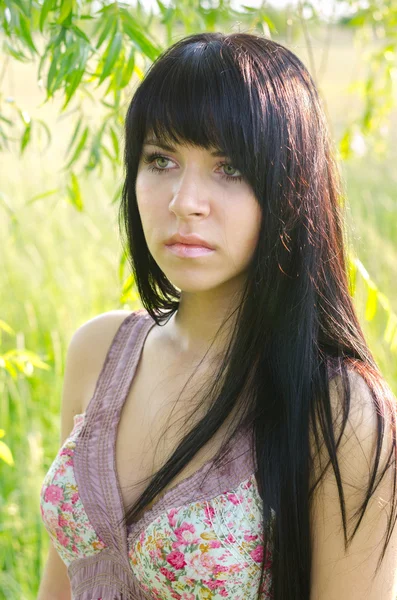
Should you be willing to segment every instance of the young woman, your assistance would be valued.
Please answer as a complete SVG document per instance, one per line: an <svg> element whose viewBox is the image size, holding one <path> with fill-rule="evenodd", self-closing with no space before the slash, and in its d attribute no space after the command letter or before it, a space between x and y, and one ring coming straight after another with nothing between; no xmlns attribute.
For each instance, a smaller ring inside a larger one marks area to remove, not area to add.
<svg viewBox="0 0 397 600"><path fill-rule="evenodd" d="M395 515L396 402L366 343L348 289L341 184L324 114L315 85L301 61L287 48L263 37L246 33L199 33L178 41L154 62L133 96L125 121L125 181L119 218L143 309L129 313L114 311L95 317L77 330L69 347L62 407L62 448L46 476L41 493L42 516L53 543L39 596L40 600L202 599L349 600L394 600L396 592Z"/></svg>

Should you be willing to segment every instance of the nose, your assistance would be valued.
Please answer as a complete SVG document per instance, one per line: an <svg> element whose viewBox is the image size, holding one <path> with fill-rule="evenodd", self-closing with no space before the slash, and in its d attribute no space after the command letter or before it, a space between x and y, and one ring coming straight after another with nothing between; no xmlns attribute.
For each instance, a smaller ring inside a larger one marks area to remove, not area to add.
<svg viewBox="0 0 397 600"><path fill-rule="evenodd" d="M206 216L209 211L209 205L208 190L205 185L203 175L201 177L198 169L187 170L187 169L175 185L173 196L168 209L178 217L185 218L192 215L197 216Z"/></svg>

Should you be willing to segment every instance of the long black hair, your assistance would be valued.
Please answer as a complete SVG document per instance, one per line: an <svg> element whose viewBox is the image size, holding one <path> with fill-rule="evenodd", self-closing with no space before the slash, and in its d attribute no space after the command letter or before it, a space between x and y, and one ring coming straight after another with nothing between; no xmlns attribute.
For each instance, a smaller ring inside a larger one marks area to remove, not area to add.
<svg viewBox="0 0 397 600"><path fill-rule="evenodd" d="M178 310L180 295L152 257L145 240L134 190L144 138L152 131L161 142L185 143L208 149L215 146L222 149L250 185L261 208L261 227L258 241L249 269L245 288L234 312L237 318L219 370L209 382L203 402L211 399L207 413L187 434L126 515L127 525L160 493L212 437L236 406L238 418L235 428L252 425L257 468L255 475L263 506L264 531L272 520L272 593L275 600L309 600L312 550L310 517L314 490L332 463L338 487L346 549L353 539L375 488L386 421L392 425L392 447L382 474L395 463L396 402L366 343L350 295L343 214L344 196L338 166L321 100L309 72L295 54L281 44L256 34L207 32L190 35L174 43L151 66L134 93L125 120L125 178L119 215L119 224L142 305L160 326ZM336 453L349 415L351 383L354 373L368 386L377 416L377 440L373 468L354 530L348 541L344 496ZM380 567L395 521L395 492L384 548L376 570ZM314 469L324 443L329 459L321 474ZM341 382L337 405L331 400L330 381ZM335 409L341 408L344 417L336 432Z"/></svg>

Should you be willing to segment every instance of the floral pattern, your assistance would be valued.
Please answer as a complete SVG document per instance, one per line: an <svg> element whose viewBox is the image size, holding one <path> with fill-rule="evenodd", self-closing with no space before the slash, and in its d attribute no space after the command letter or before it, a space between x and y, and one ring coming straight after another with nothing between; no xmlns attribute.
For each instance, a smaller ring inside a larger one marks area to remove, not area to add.
<svg viewBox="0 0 397 600"><path fill-rule="evenodd" d="M264 600L272 598L270 572L272 556L270 541L264 549L262 529L262 504L254 474L234 489L223 493L209 500L199 501L167 510L141 531L133 543L129 537L129 555L130 563L143 591L155 600L200 600L229 598L235 600L256 599L259 585L261 564L264 560L265 572L260 596ZM60 556L67 566L75 560L96 554L106 547L89 521L80 498L74 473L73 459L77 438L85 421L85 412L75 416L73 430L62 446L44 479L40 494L40 507L43 521Z"/></svg>
<svg viewBox="0 0 397 600"><path fill-rule="evenodd" d="M52 540L54 546L66 565L79 558L89 556L105 548L105 544L98 536L89 521L79 496L77 485L74 475L73 466L73 461L76 439L84 423L85 413L75 416L73 430L62 446L44 479L40 495L40 507L42 518Z"/></svg>
<svg viewBox="0 0 397 600"><path fill-rule="evenodd" d="M265 572L261 590L261 598L272 598L270 590L271 542L264 548L263 542L261 502L254 474L249 479L241 483L235 490L224 493L208 501L201 501L171 509L162 514L140 533L139 538L129 545L129 557L143 589L155 599L199 600L229 598L236 600L255 598L259 587L261 562L265 562Z"/></svg>

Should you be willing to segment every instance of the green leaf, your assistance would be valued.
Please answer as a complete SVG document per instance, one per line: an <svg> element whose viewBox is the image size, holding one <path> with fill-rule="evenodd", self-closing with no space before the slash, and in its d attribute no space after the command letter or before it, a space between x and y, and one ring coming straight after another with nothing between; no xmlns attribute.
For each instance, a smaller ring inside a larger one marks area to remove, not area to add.
<svg viewBox="0 0 397 600"><path fill-rule="evenodd" d="M54 0L44 0L43 4L40 11L39 28L42 34L44 28L44 24L47 18L49 12L54 10Z"/></svg>
<svg viewBox="0 0 397 600"><path fill-rule="evenodd" d="M31 204L39 200L55 194L60 192L59 188L55 188L57 189L47 191L34 196L30 200L25 203L26 206Z"/></svg>
<svg viewBox="0 0 397 600"><path fill-rule="evenodd" d="M86 34L80 28L73 24L70 28L75 34L89 44L89 46L91 46L91 42L90 41Z"/></svg>
<svg viewBox="0 0 397 600"><path fill-rule="evenodd" d="M116 133L113 128L114 127L110 127L110 132L112 140L112 142L115 154L115 157L118 161L119 159L119 141Z"/></svg>
<svg viewBox="0 0 397 600"><path fill-rule="evenodd" d="M63 111L68 104L79 84L85 72L85 68L88 57L88 46L83 47L85 48L80 49L82 53L82 56L80 60L79 68L74 71L69 77L67 81L66 88L66 100L62 108Z"/></svg>
<svg viewBox="0 0 397 600"><path fill-rule="evenodd" d="M37 119L36 121L43 127L47 135L47 137L48 143L46 148L44 149L47 150L50 145L51 141L51 133L49 128L47 124L41 119Z"/></svg>
<svg viewBox="0 0 397 600"><path fill-rule="evenodd" d="M376 313L377 303L377 289L371 280L368 284L368 293L366 305L365 318L367 321L371 321L374 317Z"/></svg>
<svg viewBox="0 0 397 600"><path fill-rule="evenodd" d="M349 266L349 292L351 296L355 295L356 286L357 274L357 266L354 260L355 259L350 259L348 264Z"/></svg>
<svg viewBox="0 0 397 600"><path fill-rule="evenodd" d="M102 31L98 39L96 46L98 50L102 44L108 36L110 32L112 29L117 30L117 22L115 17L109 17L109 16L104 19L104 26Z"/></svg>
<svg viewBox="0 0 397 600"><path fill-rule="evenodd" d="M53 89L53 82L56 75L57 74L58 62L60 55L61 50L60 46L56 46L54 49L52 54L50 67L47 76L47 88L49 95L52 95Z"/></svg>
<svg viewBox="0 0 397 600"><path fill-rule="evenodd" d="M30 15L27 3L20 0L13 0L13 4L17 6L21 13L21 14L25 16L29 19ZM10 9L12 8L10 7L9 7Z"/></svg>
<svg viewBox="0 0 397 600"><path fill-rule="evenodd" d="M121 183L117 188L111 201L111 203L112 205L117 202L120 198L121 193L123 188L123 183Z"/></svg>
<svg viewBox="0 0 397 600"><path fill-rule="evenodd" d="M22 136L21 141L21 146L20 150L22 154L29 142L31 137L31 132L32 126L31 122L29 122L26 127Z"/></svg>
<svg viewBox="0 0 397 600"><path fill-rule="evenodd" d="M74 162L76 162L84 148L89 132L89 127L87 126L84 130L76 149L71 159L68 164L64 167L65 170L69 169Z"/></svg>
<svg viewBox="0 0 397 600"><path fill-rule="evenodd" d="M11 127L15 126L13 122L2 115L0 113L0 120L6 123Z"/></svg>
<svg viewBox="0 0 397 600"><path fill-rule="evenodd" d="M31 35L30 26L30 20L23 15L20 15L20 26L22 38L24 39L27 45L32 51L34 54L38 54L38 52L33 42Z"/></svg>
<svg viewBox="0 0 397 600"><path fill-rule="evenodd" d="M166 6L160 1L162 0L156 0L158 6L161 12L163 17L167 14L167 10L168 10Z"/></svg>
<svg viewBox="0 0 397 600"><path fill-rule="evenodd" d="M146 56L152 61L156 59L162 50L151 42L147 36L142 31L142 30L126 9L122 8L121 7L120 12L123 24L123 30L130 38L136 47Z"/></svg>
<svg viewBox="0 0 397 600"><path fill-rule="evenodd" d="M352 132L350 127L348 127L345 131L340 141L339 142L339 151L341 160L346 160L350 156L352 152L351 148Z"/></svg>
<svg viewBox="0 0 397 600"><path fill-rule="evenodd" d="M90 158L89 163L86 167L87 170L93 170L97 165L101 163L101 153L100 155L101 139L103 134L107 123L105 121L95 135L94 135L91 147Z"/></svg>
<svg viewBox="0 0 397 600"><path fill-rule="evenodd" d="M15 333L13 329L4 321L1 318L0 321L0 330L2 330L11 335L14 335Z"/></svg>
<svg viewBox="0 0 397 600"><path fill-rule="evenodd" d="M108 149L102 143L100 147L100 148L103 153L108 157L111 164L113 165L115 158L116 157L112 156Z"/></svg>
<svg viewBox="0 0 397 600"><path fill-rule="evenodd" d="M4 40L3 43L7 53L14 57L15 59L20 61L21 62L26 62L30 61L30 58L28 57L20 51L16 49L10 44L8 40Z"/></svg>
<svg viewBox="0 0 397 600"><path fill-rule="evenodd" d="M130 82L134 70L135 62L135 50L134 46L131 46L129 57L124 69L120 83L120 87L123 88Z"/></svg>
<svg viewBox="0 0 397 600"><path fill-rule="evenodd" d="M71 180L71 187L67 187L69 194L69 198L72 204L80 213L83 209L83 204L81 192L77 177L72 171L70 176Z"/></svg>
<svg viewBox="0 0 397 600"><path fill-rule="evenodd" d="M9 448L4 442L0 441L0 459L10 466L14 466L14 462L12 454Z"/></svg>
<svg viewBox="0 0 397 600"><path fill-rule="evenodd" d="M111 71L117 59L118 59L121 48L122 42L122 33L117 31L113 38L110 42L106 51L106 58L104 66L99 80L98 85L100 85L109 74Z"/></svg>
<svg viewBox="0 0 397 600"><path fill-rule="evenodd" d="M62 0L61 7L61 9L59 17L57 21L58 24L62 24L67 18L72 11L73 9L74 4L74 0Z"/></svg>
<svg viewBox="0 0 397 600"><path fill-rule="evenodd" d="M66 158L70 151L76 139L82 124L82 117L80 117L77 123L65 153L65 158Z"/></svg>

